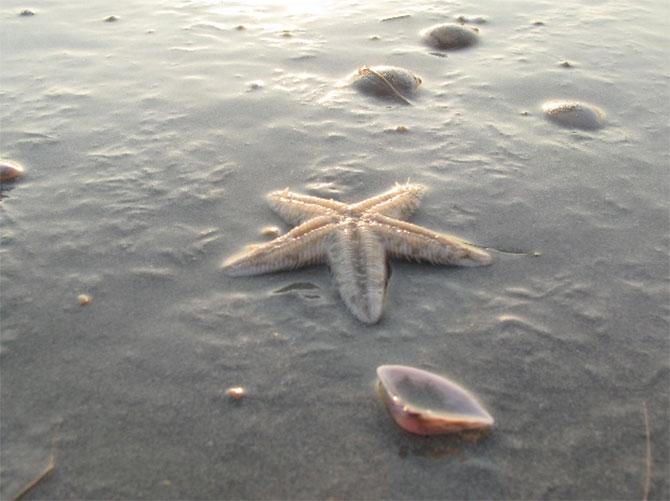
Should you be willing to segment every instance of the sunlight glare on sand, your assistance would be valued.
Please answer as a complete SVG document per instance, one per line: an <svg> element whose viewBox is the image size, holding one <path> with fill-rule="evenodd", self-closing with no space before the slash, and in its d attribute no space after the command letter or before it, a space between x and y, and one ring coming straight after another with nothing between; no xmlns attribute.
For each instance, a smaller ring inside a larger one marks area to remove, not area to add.
<svg viewBox="0 0 670 501"><path fill-rule="evenodd" d="M215 6L214 11L224 10L227 14L235 10L245 11L250 10L258 10L284 8L287 15L294 15L298 16L303 15L319 15L323 13L332 2L329 0L248 0L238 5L231 5L223 6L220 0L200 0L201 5L202 4Z"/></svg>

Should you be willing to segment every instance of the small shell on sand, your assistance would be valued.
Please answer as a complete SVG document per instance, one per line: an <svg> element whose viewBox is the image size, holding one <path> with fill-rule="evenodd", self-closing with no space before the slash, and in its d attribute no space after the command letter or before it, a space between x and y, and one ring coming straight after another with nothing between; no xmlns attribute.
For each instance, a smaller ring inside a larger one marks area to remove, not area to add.
<svg viewBox="0 0 670 501"><path fill-rule="evenodd" d="M442 50L450 50L466 48L476 44L478 40L478 30L455 24L440 24L428 28L422 31L421 34L423 41L431 47Z"/></svg>
<svg viewBox="0 0 670 501"><path fill-rule="evenodd" d="M20 178L24 176L25 171L23 167L15 161L9 160L0 159L0 182L6 182L15 180Z"/></svg>
<svg viewBox="0 0 670 501"><path fill-rule="evenodd" d="M414 94L418 87L422 82L421 78L406 69L390 66L365 66L360 68L350 76L351 85L360 92L378 97L393 98L409 104L407 98Z"/></svg>
<svg viewBox="0 0 670 501"><path fill-rule="evenodd" d="M226 391L226 395L232 399L235 400L240 400L246 396L246 392L244 388L240 387L231 387Z"/></svg>
<svg viewBox="0 0 670 501"><path fill-rule="evenodd" d="M92 303L93 298L90 295L86 294L80 294L78 297L78 301L81 307L82 306L86 306Z"/></svg>
<svg viewBox="0 0 670 501"><path fill-rule="evenodd" d="M260 231L260 234L265 237L275 238L279 236L281 233L281 229L275 226L265 226L267 227L263 227Z"/></svg>
<svg viewBox="0 0 670 501"><path fill-rule="evenodd" d="M255 80L247 83L247 91L255 91L259 90L263 88L265 84L262 80Z"/></svg>
<svg viewBox="0 0 670 501"><path fill-rule="evenodd" d="M601 128L604 124L605 115L604 111L592 105L582 102L566 100L553 100L543 103L542 109L546 117L550 120L565 127L589 130Z"/></svg>
<svg viewBox="0 0 670 501"><path fill-rule="evenodd" d="M458 23L463 24L484 24L488 23L487 17L481 16L469 17L464 15L460 15L454 18Z"/></svg>
<svg viewBox="0 0 670 501"><path fill-rule="evenodd" d="M476 430L487 430L494 424L493 418L469 392L457 384L445 378L429 372L411 367L396 365L382 365L377 370L379 381L379 390L386 407L397 424L406 431L421 435L431 435Z"/></svg>

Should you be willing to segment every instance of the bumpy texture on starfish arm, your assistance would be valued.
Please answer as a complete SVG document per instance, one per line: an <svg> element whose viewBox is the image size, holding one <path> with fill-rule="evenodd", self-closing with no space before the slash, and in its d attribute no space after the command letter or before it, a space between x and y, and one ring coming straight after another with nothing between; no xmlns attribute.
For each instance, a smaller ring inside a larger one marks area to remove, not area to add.
<svg viewBox="0 0 670 501"><path fill-rule="evenodd" d="M237 276L254 275L283 270L288 270L323 262L325 254L325 241L333 230L332 218L324 217L317 217L266 244L253 244L246 247L239 253L229 258L223 265L228 275Z"/></svg>
<svg viewBox="0 0 670 501"><path fill-rule="evenodd" d="M383 239L388 254L392 257L421 261L426 261L432 264L439 264L463 266L479 266L491 264L491 256L483 250L455 236L434 232L417 225L383 216L377 215L374 220L379 224L381 229L380 233Z"/></svg>
<svg viewBox="0 0 670 501"><path fill-rule="evenodd" d="M230 276L251 275L296 268L313 264L328 263L342 298L352 313L362 322L375 324L381 317L388 278L387 273L387 257L392 257L461 266L478 266L490 264L491 258L484 250L457 237L439 233L399 220L414 212L418 206L424 189L421 185L399 184L387 192L355 204L346 204L337 201L293 193L286 190L271 193L268 197L272 208L286 221L297 226L286 234L266 243L249 246L225 262L224 269Z"/></svg>

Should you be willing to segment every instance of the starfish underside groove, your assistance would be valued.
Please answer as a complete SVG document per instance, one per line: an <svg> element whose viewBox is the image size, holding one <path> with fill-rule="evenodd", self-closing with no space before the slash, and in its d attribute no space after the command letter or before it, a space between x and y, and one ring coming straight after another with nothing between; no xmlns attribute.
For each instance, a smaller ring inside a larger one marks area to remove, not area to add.
<svg viewBox="0 0 670 501"><path fill-rule="evenodd" d="M417 209L424 190L420 184L398 184L387 192L354 204L346 204L338 201L294 193L287 189L270 193L268 197L271 207L287 222L297 227L267 243L250 245L224 263L224 271L231 276L253 275L291 269L309 265L328 263L342 298L352 313L364 323L374 324L381 318L388 276L387 258L399 258L441 264L463 266L478 266L490 264L492 258L484 250L457 237L440 233L403 221Z"/></svg>

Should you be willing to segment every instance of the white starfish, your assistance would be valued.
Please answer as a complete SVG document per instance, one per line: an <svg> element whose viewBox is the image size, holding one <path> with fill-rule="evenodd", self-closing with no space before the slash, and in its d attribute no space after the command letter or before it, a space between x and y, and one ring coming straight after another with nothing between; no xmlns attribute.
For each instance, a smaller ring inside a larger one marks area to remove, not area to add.
<svg viewBox="0 0 670 501"><path fill-rule="evenodd" d="M233 276L252 275L291 269L313 264L328 263L342 298L353 314L364 323L376 323L381 316L387 281L387 257L424 261L431 263L464 266L477 266L490 264L492 258L485 251L457 237L439 233L401 220L415 211L425 190L420 184L398 184L388 192L354 204L347 204L333 200L298 194L286 190L270 193L268 197L272 208L287 222L297 226L287 233L267 243L251 245L224 263L226 273Z"/></svg>

